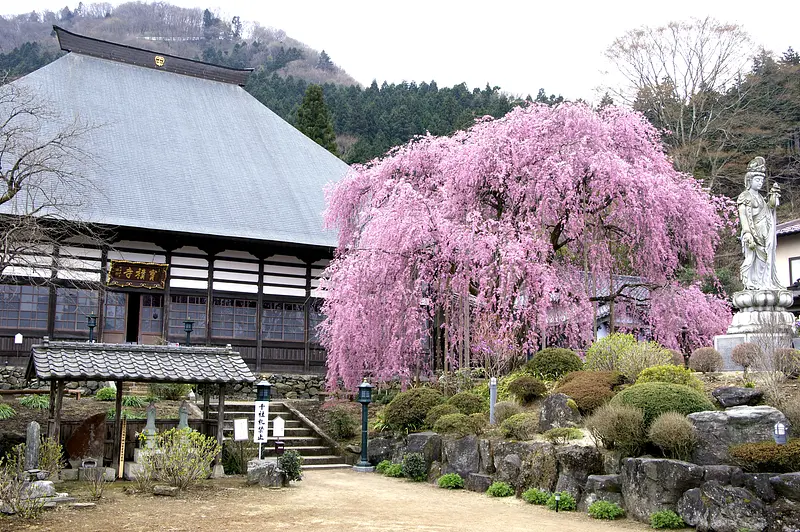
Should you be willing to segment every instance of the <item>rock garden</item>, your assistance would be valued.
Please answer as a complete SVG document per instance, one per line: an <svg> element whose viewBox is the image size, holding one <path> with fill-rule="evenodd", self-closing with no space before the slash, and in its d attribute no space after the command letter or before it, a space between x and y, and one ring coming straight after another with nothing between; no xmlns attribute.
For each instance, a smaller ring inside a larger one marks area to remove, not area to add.
<svg viewBox="0 0 800 532"><path fill-rule="evenodd" d="M747 371L719 373L722 357L711 348L696 349L685 368L683 357L652 342L636 342L630 335L614 334L593 344L582 359L570 350L553 348L537 352L527 364L498 379L493 425L489 423L489 384L481 370L447 375L400 392L396 388L380 391L372 410L368 458L379 474L431 483L445 489L463 489L486 493L489 497L513 497L560 512L581 512L599 520L626 518L650 524L654 528L694 527L698 530L733 531L792 531L800 529L800 440L792 436L792 427L800 426L800 397L796 379L798 352L778 354L791 359L790 370L779 376ZM333 399L321 408L327 429L355 456L360 450L356 439L357 411L344 401ZM776 443L776 426L788 434L785 443Z"/></svg>

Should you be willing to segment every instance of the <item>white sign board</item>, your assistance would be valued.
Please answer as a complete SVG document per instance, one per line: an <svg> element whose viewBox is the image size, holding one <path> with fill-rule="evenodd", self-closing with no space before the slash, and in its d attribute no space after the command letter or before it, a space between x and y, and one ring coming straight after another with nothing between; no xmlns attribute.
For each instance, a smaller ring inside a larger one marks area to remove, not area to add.
<svg viewBox="0 0 800 532"><path fill-rule="evenodd" d="M273 434L274 438L279 439L284 436L285 428L285 421L282 417L278 416L273 419Z"/></svg>
<svg viewBox="0 0 800 532"><path fill-rule="evenodd" d="M255 413L254 436L253 442L262 443L267 442L268 438L269 401L255 401Z"/></svg>
<svg viewBox="0 0 800 532"><path fill-rule="evenodd" d="M246 418L239 419L234 419L234 441L244 441L249 440L248 419Z"/></svg>
<svg viewBox="0 0 800 532"><path fill-rule="evenodd" d="M17 333L14 338L15 340L15 342L14 343L18 345L23 343L23 336L21 333Z"/></svg>

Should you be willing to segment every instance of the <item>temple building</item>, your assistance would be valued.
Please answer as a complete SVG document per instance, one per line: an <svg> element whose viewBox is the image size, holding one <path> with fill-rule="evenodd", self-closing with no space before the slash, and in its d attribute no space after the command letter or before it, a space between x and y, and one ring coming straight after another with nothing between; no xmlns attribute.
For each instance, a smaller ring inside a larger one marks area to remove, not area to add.
<svg viewBox="0 0 800 532"><path fill-rule="evenodd" d="M242 89L251 70L232 69L81 36L55 27L64 56L13 83L30 91L54 110L64 124L74 119L90 126L82 136L88 160L79 172L94 188L74 216L107 234L101 245L81 238L68 238L41 255L40 267L7 265L0 280L0 363L26 363L31 346L46 336L53 340L88 340L92 315L97 317L91 336L101 342L154 344L186 341L186 328L191 328L191 345L230 346L256 371L323 372L324 356L314 329L320 321L318 279L337 246L335 232L323 230L324 186L343 178L349 167L286 122Z"/></svg>

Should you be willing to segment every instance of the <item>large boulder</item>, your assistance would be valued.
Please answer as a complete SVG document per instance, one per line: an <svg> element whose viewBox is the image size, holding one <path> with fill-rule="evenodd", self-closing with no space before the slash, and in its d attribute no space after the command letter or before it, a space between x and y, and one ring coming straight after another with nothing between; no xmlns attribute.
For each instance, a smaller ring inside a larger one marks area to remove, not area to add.
<svg viewBox="0 0 800 532"><path fill-rule="evenodd" d="M518 494L529 488L537 488L552 491L555 487L558 476L558 463L556 459L555 447L547 442L527 442L519 450L522 460L515 486Z"/></svg>
<svg viewBox="0 0 800 532"><path fill-rule="evenodd" d="M664 510L675 510L677 503L686 490L698 487L703 483L704 471L702 467L691 463L676 460L645 458L627 458L624 463L620 477L621 489L629 516L646 523L653 512Z"/></svg>
<svg viewBox="0 0 800 532"><path fill-rule="evenodd" d="M717 388L712 391L712 396L718 401L720 405L726 408L747 405L754 405L758 403L763 396L763 391L752 388L730 386Z"/></svg>
<svg viewBox="0 0 800 532"><path fill-rule="evenodd" d="M720 532L738 532L742 530L747 530L751 532L762 532L767 530L769 525L767 509L762 501L749 491L743 488L723 485L714 480L704 483L701 487L687 490L678 502L677 511L686 524L694 527L701 532L709 531Z"/></svg>
<svg viewBox="0 0 800 532"><path fill-rule="evenodd" d="M774 476L772 473L743 473L743 487L744 487L755 494L762 500L768 503L775 501L777 496L773 487L769 479Z"/></svg>
<svg viewBox="0 0 800 532"><path fill-rule="evenodd" d="M746 443L753 443L771 440L775 424L779 422L787 424L786 416L775 408L768 406L737 406L721 411L706 411L689 414L688 418L695 427L698 438L698 443L695 450L692 461L700 465L730 464L731 460L728 454L728 448L732 445Z"/></svg>
<svg viewBox="0 0 800 532"><path fill-rule="evenodd" d="M279 468L275 460L264 460L254 459L247 462L247 484L253 485L258 484L263 487L289 487L289 482L288 477Z"/></svg>
<svg viewBox="0 0 800 532"><path fill-rule="evenodd" d="M770 478L770 482L776 494L795 502L800 502L800 472L793 472L774 476Z"/></svg>
<svg viewBox="0 0 800 532"><path fill-rule="evenodd" d="M624 500L621 491L620 475L589 475L584 485L583 494L579 502L578 507L578 512L586 512L591 504L599 500L615 503L624 508Z"/></svg>
<svg viewBox="0 0 800 532"><path fill-rule="evenodd" d="M770 508L772 521L770 530L785 532L797 532L800 528L800 503L783 498L779 498Z"/></svg>
<svg viewBox="0 0 800 532"><path fill-rule="evenodd" d="M478 439L474 436L470 435L459 439L443 439L442 443L443 455L443 466L442 470L444 474L451 473L456 473L465 479L472 473L478 473L480 470L480 456L478 448Z"/></svg>
<svg viewBox="0 0 800 532"><path fill-rule="evenodd" d="M734 466L720 465L710 465L704 467L704 475L703 479L707 482L713 480L725 485L730 485L736 487L742 487L744 484L744 474L740 468Z"/></svg>
<svg viewBox="0 0 800 532"><path fill-rule="evenodd" d="M394 438L380 437L369 440L368 445L368 460L372 465L376 465L384 460L392 460L396 448L400 443Z"/></svg>
<svg viewBox="0 0 800 532"><path fill-rule="evenodd" d="M579 501L589 475L603 473L603 459L596 447L591 447L575 445L570 445L556 448L556 457L559 467L559 474L556 486L556 491L567 491Z"/></svg>
<svg viewBox="0 0 800 532"><path fill-rule="evenodd" d="M522 470L523 462L536 448L536 444L531 442L499 442L492 446L492 468L486 467L485 469L494 469L494 480L499 481L506 482L518 488L518 478Z"/></svg>
<svg viewBox="0 0 800 532"><path fill-rule="evenodd" d="M407 453L419 453L423 455L426 465L426 471L430 470L431 464L436 461L441 461L442 457L442 440L441 436L433 432L423 432L421 433L413 433L408 435L406 450Z"/></svg>
<svg viewBox="0 0 800 532"><path fill-rule="evenodd" d="M466 490L482 493L486 492L493 481L492 477L490 475L475 473L471 473L466 480L465 484Z"/></svg>
<svg viewBox="0 0 800 532"><path fill-rule="evenodd" d="M543 432L558 427L572 427L577 426L582 422L582 418L574 401L570 399L567 395L560 393L554 393L545 398L541 405L538 431Z"/></svg>

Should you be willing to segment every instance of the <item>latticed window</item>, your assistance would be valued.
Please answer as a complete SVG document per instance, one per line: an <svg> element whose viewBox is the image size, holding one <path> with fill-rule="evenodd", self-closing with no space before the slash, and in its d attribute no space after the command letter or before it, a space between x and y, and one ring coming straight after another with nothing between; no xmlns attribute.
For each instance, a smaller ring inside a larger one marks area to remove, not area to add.
<svg viewBox="0 0 800 532"><path fill-rule="evenodd" d="M56 306L55 329L59 331L88 331L87 320L87 316L98 311L98 292L93 290L70 288L57 288L56 293Z"/></svg>
<svg viewBox="0 0 800 532"><path fill-rule="evenodd" d="M213 298L211 333L213 337L244 339L256 340L257 301L229 298Z"/></svg>
<svg viewBox="0 0 800 532"><path fill-rule="evenodd" d="M205 328L206 320L206 308L207 298L203 296L172 295L170 304L169 315L169 335L181 337L185 336L184 325L184 320L194 320L192 338L199 337L205 338L206 334Z"/></svg>
<svg viewBox="0 0 800 532"><path fill-rule="evenodd" d="M304 341L304 305L299 303L264 302L262 312L262 337L268 339L281 340L300 341Z"/></svg>
<svg viewBox="0 0 800 532"><path fill-rule="evenodd" d="M46 287L14 285L0 285L0 327L18 329L47 329L49 292Z"/></svg>
<svg viewBox="0 0 800 532"><path fill-rule="evenodd" d="M319 343L320 339L320 332L318 328L319 324L321 324L325 317L321 310L322 303L318 301L309 306L309 338L311 342Z"/></svg>
<svg viewBox="0 0 800 532"><path fill-rule="evenodd" d="M125 332L126 308L127 301L126 294L118 292L107 292L106 297L104 319L104 331L113 332Z"/></svg>
<svg viewBox="0 0 800 532"><path fill-rule="evenodd" d="M141 296L141 333L154 333L161 334L163 325L163 296L158 294L145 294Z"/></svg>

